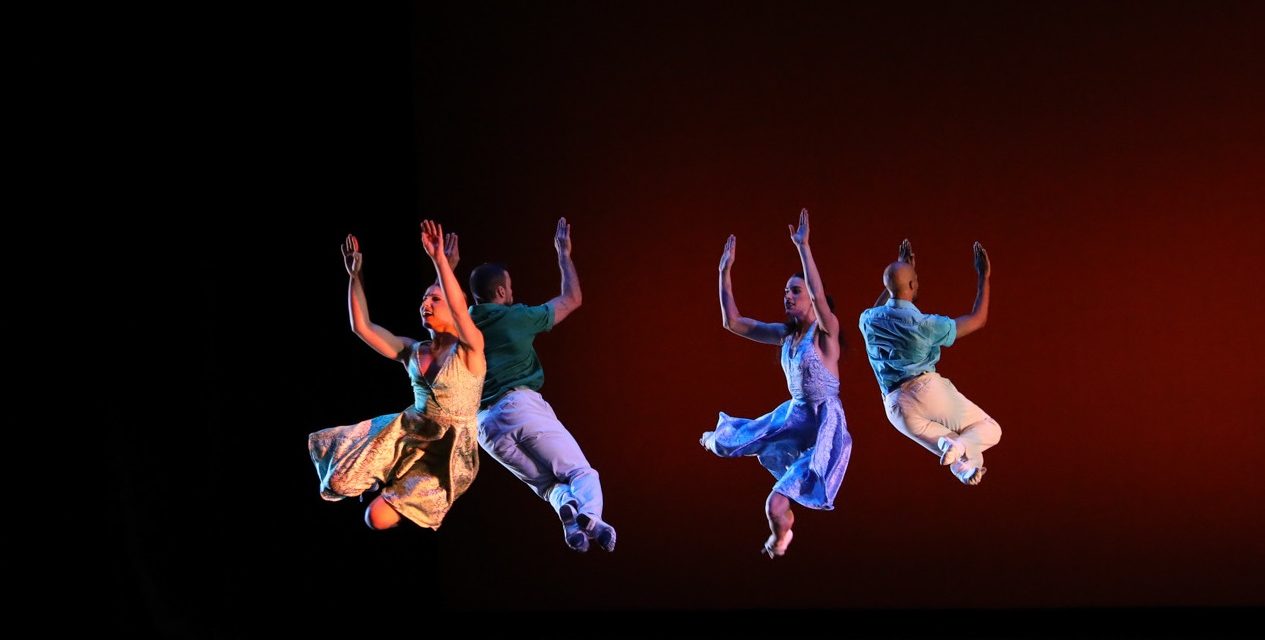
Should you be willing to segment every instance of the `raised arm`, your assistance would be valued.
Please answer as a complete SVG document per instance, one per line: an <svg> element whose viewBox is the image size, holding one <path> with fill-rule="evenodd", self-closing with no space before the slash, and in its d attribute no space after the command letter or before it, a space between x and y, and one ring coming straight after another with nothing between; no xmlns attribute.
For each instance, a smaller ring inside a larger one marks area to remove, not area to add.
<svg viewBox="0 0 1265 640"><path fill-rule="evenodd" d="M991 265L987 253L979 242L975 242L973 247L975 267L977 272L977 296L971 313L955 318L957 337L960 338L976 331L984 327L987 321L989 306L990 288L989 279L991 271Z"/></svg>
<svg viewBox="0 0 1265 640"><path fill-rule="evenodd" d="M348 307L352 331L373 349L385 357L396 359L404 348L413 344L414 339L396 336L382 327L371 322L361 276L363 257L359 251L358 240L350 233L341 247L346 269L349 275L348 296Z"/></svg>
<svg viewBox="0 0 1265 640"><path fill-rule="evenodd" d="M725 329L740 336L759 342L770 344L780 344L787 333L787 326L782 323L766 323L743 317L739 312L734 299L731 277L731 270L736 257L736 237L730 234L726 242L719 267L719 293L723 325Z"/></svg>
<svg viewBox="0 0 1265 640"><path fill-rule="evenodd" d="M447 259L450 267L455 272L460 259L458 242L459 240L456 233L449 233L445 235L445 240L443 252Z"/></svg>
<svg viewBox="0 0 1265 640"><path fill-rule="evenodd" d="M582 296L577 272L571 257L571 248L570 225L563 216L558 221L554 238L554 243L558 256L558 262L561 275L561 294L547 302L553 309L554 318L553 322L556 326L582 304Z"/></svg>
<svg viewBox="0 0 1265 640"><path fill-rule="evenodd" d="M482 334L475 325L469 314L465 297L444 251L444 237L442 226L432 220L424 220L421 224L422 231L421 238L424 250L432 260L439 278L439 284L444 294L445 301L453 317L460 343L468 352L477 353L481 363L484 346ZM475 366L473 361L467 360L468 367L472 372L481 373L481 369Z"/></svg>
<svg viewBox="0 0 1265 640"><path fill-rule="evenodd" d="M837 317L829 308L821 279L809 246L809 217L808 212L805 208L801 209L798 228L788 225L792 241L798 250L809 294L814 306L819 325L826 334L837 338L839 325Z"/></svg>
<svg viewBox="0 0 1265 640"><path fill-rule="evenodd" d="M901 241L898 251L898 262L905 262L915 267L915 256L910 242L907 238ZM890 298L890 293L885 286L875 303L874 306L880 306L885 305Z"/></svg>

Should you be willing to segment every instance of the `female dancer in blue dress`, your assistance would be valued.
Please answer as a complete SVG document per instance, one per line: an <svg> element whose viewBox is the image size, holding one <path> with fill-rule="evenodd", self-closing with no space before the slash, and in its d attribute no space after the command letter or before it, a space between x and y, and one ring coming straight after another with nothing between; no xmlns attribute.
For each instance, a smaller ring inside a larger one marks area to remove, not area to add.
<svg viewBox="0 0 1265 640"><path fill-rule="evenodd" d="M794 515L790 508L791 500L811 509L830 510L845 473L851 454L851 441L839 395L840 326L826 295L809 246L809 219L807 209L801 210L798 228L788 226L804 270L787 281L783 297L787 322L764 323L741 315L733 298L731 275L736 253L736 238L729 236L719 266L720 302L724 327L733 333L758 342L781 345L781 362L792 398L764 416L753 419L735 418L721 412L715 430L704 433L700 441L704 447L721 457L755 456L777 479L764 505L771 533L762 549L771 558L784 555L793 537Z"/></svg>

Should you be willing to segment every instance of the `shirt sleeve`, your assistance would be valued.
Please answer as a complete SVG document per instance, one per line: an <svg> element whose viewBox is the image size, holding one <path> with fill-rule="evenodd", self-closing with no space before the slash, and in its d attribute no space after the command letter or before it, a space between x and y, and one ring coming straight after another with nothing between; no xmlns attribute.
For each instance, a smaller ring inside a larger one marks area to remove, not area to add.
<svg viewBox="0 0 1265 640"><path fill-rule="evenodd" d="M862 311L858 318L858 328L862 335L866 337L869 328L872 309L869 309Z"/></svg>
<svg viewBox="0 0 1265 640"><path fill-rule="evenodd" d="M524 306L520 314L522 324L534 333L546 332L551 330L554 324L554 310L552 306L546 303L534 306Z"/></svg>
<svg viewBox="0 0 1265 640"><path fill-rule="evenodd" d="M956 339L957 329L955 320L946 316L938 315L927 315L919 326L919 332L929 345L945 347L952 346Z"/></svg>

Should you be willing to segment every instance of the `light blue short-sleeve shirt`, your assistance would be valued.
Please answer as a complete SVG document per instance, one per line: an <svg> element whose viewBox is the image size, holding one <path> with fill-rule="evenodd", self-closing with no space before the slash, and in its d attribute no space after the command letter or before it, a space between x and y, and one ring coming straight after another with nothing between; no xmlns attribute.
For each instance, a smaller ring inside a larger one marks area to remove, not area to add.
<svg viewBox="0 0 1265 640"><path fill-rule="evenodd" d="M924 314L910 301L891 299L884 305L868 309L860 314L859 327L865 341L867 355L884 395L895 389L901 381L926 372L935 371L935 364L940 358L940 349L954 344L957 331L955 321L947 316Z"/></svg>

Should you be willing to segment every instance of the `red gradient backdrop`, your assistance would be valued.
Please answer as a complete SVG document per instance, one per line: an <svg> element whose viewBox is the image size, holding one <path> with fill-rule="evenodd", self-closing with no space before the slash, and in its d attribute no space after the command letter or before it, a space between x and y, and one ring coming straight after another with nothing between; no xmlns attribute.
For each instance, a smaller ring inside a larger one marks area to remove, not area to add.
<svg viewBox="0 0 1265 640"><path fill-rule="evenodd" d="M198 559L227 596L211 610L297 616L354 584L357 602L404 590L418 607L441 609L603 609L1047 607L1261 605L1265 591L1265 488L1256 471L1265 445L1257 370L1262 351L1261 251L1265 190L1265 65L1259 4L1194 2L1121 5L902 4L889 6L670 4L600 8L579 4L296 16L293 41L272 58L283 103L263 107L278 175L258 178L282 189L271 201L253 203L244 267L208 284L216 318L210 461L230 460L234 483L207 480L201 490L224 501L216 551ZM608 519L620 529L617 553L570 554L548 507L489 458L438 534L408 526L381 534L364 528L357 503L322 503L303 444L308 432L399 410L412 401L405 372L366 347L348 330L339 242L348 231L359 236L372 318L400 334L421 335L416 307L433 274L418 242L417 221L431 216L461 235L460 279L483 260L508 263L519 302L540 303L559 289L551 236L558 215L570 220L585 306L536 343L548 376L543 393L602 475ZM802 206L812 212L812 247L846 329L842 398L854 439L852 462L833 513L797 509L796 539L786 557L773 563L756 554L767 532L761 504L773 480L753 459L719 460L696 444L720 412L757 416L788 398L775 348L741 340L720 327L715 269L726 235L737 235L736 296L744 315L779 320L781 287L799 266L786 230ZM939 369L1005 429L981 487L963 487L888 423L854 321L879 293L881 270L907 236L917 251L924 311L954 315L968 311L975 295L970 243L981 240L995 264L988 327L947 349ZM294 606L255 596L276 592L296 595ZM172 603L172 617L197 615Z"/></svg>

